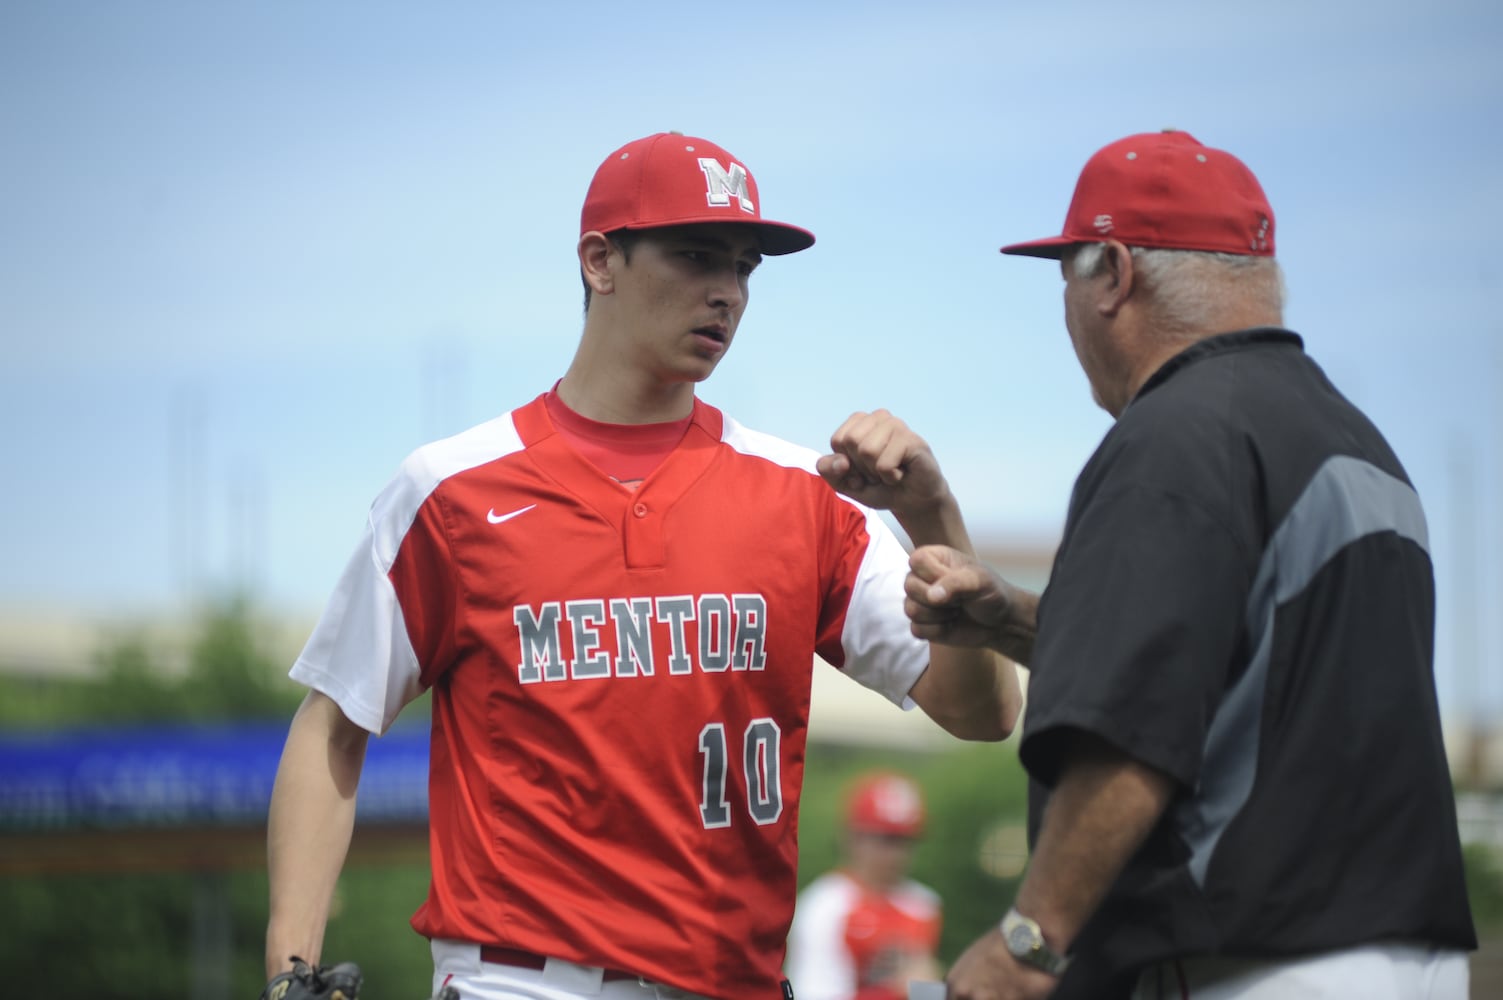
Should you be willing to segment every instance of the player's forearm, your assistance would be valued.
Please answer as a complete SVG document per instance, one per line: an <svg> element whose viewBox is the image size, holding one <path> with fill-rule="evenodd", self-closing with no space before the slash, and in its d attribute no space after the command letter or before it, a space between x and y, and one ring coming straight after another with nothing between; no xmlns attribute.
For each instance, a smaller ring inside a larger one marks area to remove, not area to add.
<svg viewBox="0 0 1503 1000"><path fill-rule="evenodd" d="M914 700L932 719L952 735L965 740L999 741L1007 738L1013 731L1023 703L1016 666L989 649L954 647L931 643L929 666L911 693Z"/></svg>
<svg viewBox="0 0 1503 1000"><path fill-rule="evenodd" d="M926 498L918 505L911 507L892 506L891 512L915 548L925 545L944 545L969 555L976 555L957 500L941 481L941 493Z"/></svg>
<svg viewBox="0 0 1503 1000"><path fill-rule="evenodd" d="M1173 794L1173 782L1166 775L1134 760L1092 736L1082 735L1066 762L1045 811L1030 865L1015 902L1019 911L1038 922L1048 943L1057 951L1066 951L1134 853L1161 818Z"/></svg>
<svg viewBox="0 0 1503 1000"><path fill-rule="evenodd" d="M270 902L266 947L267 977L289 968L291 954L317 964L334 889L348 850L354 823L356 793L366 746L366 734L349 724L331 701L315 693L310 695L293 720L277 773L268 818L268 866Z"/></svg>

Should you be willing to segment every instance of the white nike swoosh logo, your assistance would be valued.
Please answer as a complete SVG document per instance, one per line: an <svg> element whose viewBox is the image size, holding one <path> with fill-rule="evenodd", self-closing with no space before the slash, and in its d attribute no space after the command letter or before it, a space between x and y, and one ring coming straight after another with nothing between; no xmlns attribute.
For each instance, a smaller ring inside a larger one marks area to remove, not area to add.
<svg viewBox="0 0 1503 1000"><path fill-rule="evenodd" d="M537 504L532 504L504 514L498 515L493 508L487 513L487 520L492 524L499 524L510 520L535 508Z"/></svg>

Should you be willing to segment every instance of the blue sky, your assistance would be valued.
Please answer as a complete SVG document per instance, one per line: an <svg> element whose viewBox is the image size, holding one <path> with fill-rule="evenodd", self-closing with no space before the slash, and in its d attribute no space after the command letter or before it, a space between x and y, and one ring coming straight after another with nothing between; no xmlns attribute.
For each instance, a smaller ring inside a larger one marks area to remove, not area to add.
<svg viewBox="0 0 1503 1000"><path fill-rule="evenodd" d="M1503 214L1503 7L1491 2L1267 2L1234 8L1201 2L881 3L638 4L56 2L0 5L0 422L6 429L7 489L0 491L0 606L155 611L242 579L271 607L315 614L357 538L370 500L410 449L528 400L564 371L582 324L574 247L581 196L598 161L625 141L666 128L704 136L732 149L757 175L767 215L813 229L818 245L760 268L735 349L701 394L752 426L819 447L850 410L889 406L931 439L980 538L1052 542L1075 475L1109 424L1092 404L1062 328L1057 269L1045 262L1001 257L1001 243L1058 232L1080 164L1103 143L1171 125L1241 156L1260 177L1274 205L1291 298L1287 318L1328 373L1387 431L1428 507L1440 594L1439 671L1448 704L1503 704L1503 681L1478 680L1460 664L1503 654L1503 532L1499 531L1503 364L1495 226Z"/></svg>

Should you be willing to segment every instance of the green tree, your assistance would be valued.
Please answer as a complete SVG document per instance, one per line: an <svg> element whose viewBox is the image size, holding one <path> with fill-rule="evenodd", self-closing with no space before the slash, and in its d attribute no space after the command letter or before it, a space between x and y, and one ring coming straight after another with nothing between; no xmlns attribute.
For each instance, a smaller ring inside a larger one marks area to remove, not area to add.
<svg viewBox="0 0 1503 1000"><path fill-rule="evenodd" d="M285 679L287 666L264 638L267 631L250 600L242 597L230 597L205 606L191 625L184 649L139 627L127 628L105 640L94 655L92 676L53 678L0 676L0 725L13 730L57 728L64 725L202 721L209 722L290 717L303 692Z"/></svg>
<svg viewBox="0 0 1503 1000"><path fill-rule="evenodd" d="M187 672L180 685L180 707L186 718L221 720L288 717L302 692L285 681L286 665L278 660L260 637L265 628L259 625L250 603L245 598L236 598L210 608L202 615L189 650Z"/></svg>

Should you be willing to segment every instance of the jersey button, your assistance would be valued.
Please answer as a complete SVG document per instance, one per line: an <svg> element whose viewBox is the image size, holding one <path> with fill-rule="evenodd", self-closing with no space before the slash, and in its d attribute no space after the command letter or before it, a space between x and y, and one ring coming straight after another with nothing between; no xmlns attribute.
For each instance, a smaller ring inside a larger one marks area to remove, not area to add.
<svg viewBox="0 0 1503 1000"><path fill-rule="evenodd" d="M633 512L637 518L642 518L646 517L648 513L648 509L646 505L642 503L636 503L633 508Z"/></svg>

